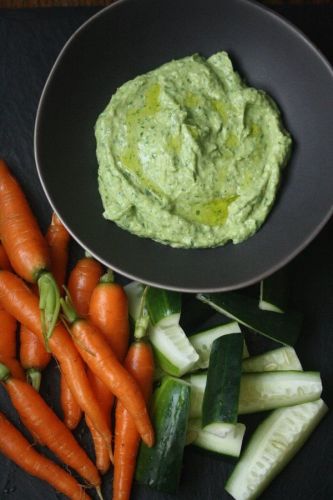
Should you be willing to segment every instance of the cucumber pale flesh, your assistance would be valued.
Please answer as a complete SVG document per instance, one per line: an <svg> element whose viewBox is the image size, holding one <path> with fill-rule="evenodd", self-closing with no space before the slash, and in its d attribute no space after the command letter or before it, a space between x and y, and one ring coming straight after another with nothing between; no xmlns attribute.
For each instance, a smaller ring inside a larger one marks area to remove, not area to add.
<svg viewBox="0 0 333 500"><path fill-rule="evenodd" d="M269 351L260 355L254 356L243 360L242 367L243 372L247 373L271 371L289 371L291 370L302 371L302 366L294 348L287 346L283 346L283 347Z"/></svg>
<svg viewBox="0 0 333 500"><path fill-rule="evenodd" d="M245 425L241 423L233 424L227 424L221 423L212 425L203 429L200 418L194 420L189 420L188 429L188 443L210 451L229 456L238 457L240 454L242 443L245 431Z"/></svg>
<svg viewBox="0 0 333 500"><path fill-rule="evenodd" d="M278 409L271 413L259 426L253 435L244 453L239 460L226 485L226 490L236 500L255 500L294 456L302 446L328 410L326 404L320 400L299 405Z"/></svg>

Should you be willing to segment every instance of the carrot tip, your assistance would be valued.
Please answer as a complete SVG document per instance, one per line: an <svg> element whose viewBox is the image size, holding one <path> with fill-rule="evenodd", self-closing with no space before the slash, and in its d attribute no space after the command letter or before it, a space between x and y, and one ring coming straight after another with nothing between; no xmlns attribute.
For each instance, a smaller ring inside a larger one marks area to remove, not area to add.
<svg viewBox="0 0 333 500"><path fill-rule="evenodd" d="M95 489L98 497L100 500L104 500L103 497L103 495L102 495L100 486L97 486Z"/></svg>

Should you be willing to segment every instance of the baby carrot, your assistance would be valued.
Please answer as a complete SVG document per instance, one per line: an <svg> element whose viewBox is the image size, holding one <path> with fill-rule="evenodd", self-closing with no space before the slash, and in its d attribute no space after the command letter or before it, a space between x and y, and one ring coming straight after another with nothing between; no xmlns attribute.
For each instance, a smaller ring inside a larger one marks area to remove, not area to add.
<svg viewBox="0 0 333 500"><path fill-rule="evenodd" d="M9 259L5 250L2 244L0 244L0 269L2 269L12 271L12 267L10 263Z"/></svg>
<svg viewBox="0 0 333 500"><path fill-rule="evenodd" d="M5 162L0 159L0 237L11 264L16 273L29 282L38 284L40 292L40 308L42 313L44 334L47 338L51 335L59 313L59 290L50 272L50 257L47 243L40 230L26 198L20 186L9 170Z"/></svg>
<svg viewBox="0 0 333 500"><path fill-rule="evenodd" d="M80 422L82 415L82 411L67 383L64 375L60 371L60 398L61 406L63 414L63 419L65 424L69 429L74 430ZM104 443L102 436L97 432L103 442ZM106 449L108 450L106 443L105 445Z"/></svg>
<svg viewBox="0 0 333 500"><path fill-rule="evenodd" d="M17 324L16 319L12 316L6 311L0 307L0 354L7 357L12 358L16 358L16 330Z"/></svg>
<svg viewBox="0 0 333 500"><path fill-rule="evenodd" d="M114 282L113 272L110 270L101 277L98 284L93 290L89 304L89 317L94 324L98 327L106 339L118 360L122 362L124 358L128 348L129 329L127 297L122 287ZM94 444L96 459L96 464L101 473L105 473L110 465L110 461L105 444L93 427L92 422L88 419L85 420L91 432ZM89 379L94 388L98 400L105 411L106 415L110 415L114 400L114 396L106 386L99 379L94 373L88 372Z"/></svg>
<svg viewBox="0 0 333 500"><path fill-rule="evenodd" d="M140 442L140 437L134 421L132 417L119 400L116 407L116 417L115 436L114 459L113 500L129 500L136 464L136 458ZM145 333L148 325L148 316L144 308L145 295L142 303L141 312L135 330L135 342L131 345L125 360L125 367L137 381L141 390L147 404L152 393L154 366L154 360L152 350L150 345L144 338Z"/></svg>
<svg viewBox="0 0 333 500"><path fill-rule="evenodd" d="M23 369L21 365L17 359L11 357L7 357L0 354L0 363L2 363L6 365L14 377L21 380L25 381L25 374Z"/></svg>
<svg viewBox="0 0 333 500"><path fill-rule="evenodd" d="M90 498L83 489L73 477L60 467L36 451L20 432L8 421L2 413L0 413L0 452L28 473L45 481L72 500L89 500Z"/></svg>
<svg viewBox="0 0 333 500"><path fill-rule="evenodd" d="M114 397L107 386L89 369L88 369L87 373L91 386L96 397L105 416L110 429L111 431L111 413L114 401ZM110 466L112 456L110 454L104 441L96 430L93 423L90 418L86 416L86 423L91 433L94 445L96 459L95 460L97 468L102 474L106 473Z"/></svg>
<svg viewBox="0 0 333 500"><path fill-rule="evenodd" d="M46 234L46 240L49 246L52 273L57 283L60 290L62 290L62 288L65 283L66 274L68 259L68 248L70 240L70 236L68 232L61 222L57 215L54 212L52 215L51 224L50 224Z"/></svg>
<svg viewBox="0 0 333 500"><path fill-rule="evenodd" d="M58 323L55 328L49 342L50 349L57 360L69 386L73 394L81 408L92 420L96 428L102 435L110 450L111 448L111 434L108 428L104 415L100 409L87 377L83 361L69 334L66 329L62 324ZM5 309L43 341L43 336L40 315L37 298L19 277L8 271L0 271L0 302Z"/></svg>
<svg viewBox="0 0 333 500"><path fill-rule="evenodd" d="M128 348L129 335L128 302L126 294L122 286L114 282L113 272L110 269L106 274L102 276L98 284L94 289L92 293L89 305L89 317L93 323L97 326L104 335L113 351L119 360L123 361Z"/></svg>
<svg viewBox="0 0 333 500"><path fill-rule="evenodd" d="M39 393L32 388L29 384L23 381L13 378L9 370L4 364L0 363L0 380L4 383L13 405L17 411L22 421L27 428L35 437L52 451L65 464L72 468L86 480L88 484L96 487L100 486L101 482L97 469L88 457L86 453L79 445L69 430L46 403Z"/></svg>
<svg viewBox="0 0 333 500"><path fill-rule="evenodd" d="M39 391L41 380L41 373L47 366L51 358L50 353L46 351L45 346L35 334L23 325L21 323L20 328L20 360L23 367L26 371L26 377L29 383L33 386L35 390Z"/></svg>
<svg viewBox="0 0 333 500"><path fill-rule="evenodd" d="M139 432L143 440L148 446L152 446L154 441L154 433L144 399L140 389L136 381L120 363L105 339L102 333L90 322L84 319L78 318L70 304L62 299L62 304L64 312L68 320L71 324L71 334L82 357L92 371L126 407L135 420Z"/></svg>
<svg viewBox="0 0 333 500"><path fill-rule="evenodd" d="M85 257L80 259L72 270L70 274L67 286L71 300L77 313L81 317L87 317L89 310L89 304L92 293L98 282L103 272L102 265L92 257Z"/></svg>

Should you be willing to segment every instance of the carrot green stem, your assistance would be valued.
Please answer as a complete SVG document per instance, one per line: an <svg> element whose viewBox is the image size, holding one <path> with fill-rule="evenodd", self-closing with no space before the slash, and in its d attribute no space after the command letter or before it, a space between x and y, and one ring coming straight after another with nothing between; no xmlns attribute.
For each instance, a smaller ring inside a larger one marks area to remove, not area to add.
<svg viewBox="0 0 333 500"><path fill-rule="evenodd" d="M74 321L78 319L78 316L75 310L72 302L69 295L66 295L65 299L61 297L60 301L61 307L66 319L70 324L74 323Z"/></svg>
<svg viewBox="0 0 333 500"><path fill-rule="evenodd" d="M146 298L147 292L149 288L150 287L146 286L142 295L139 310L137 319L135 323L135 327L134 336L136 340L139 340L145 337L149 323L149 315L146 306Z"/></svg>
<svg viewBox="0 0 333 500"><path fill-rule="evenodd" d="M49 351L48 345L48 341L52 334L55 326L57 322L60 310L60 293L56 282L52 274L48 272L44 272L38 280L38 284L40 297L39 305L41 313L42 330L47 351Z"/></svg>
<svg viewBox="0 0 333 500"><path fill-rule="evenodd" d="M0 363L0 381L5 382L11 377L11 373L7 366L2 363Z"/></svg>
<svg viewBox="0 0 333 500"><path fill-rule="evenodd" d="M103 275L101 277L99 281L101 283L114 283L114 273L112 269L108 269L108 271Z"/></svg>
<svg viewBox="0 0 333 500"><path fill-rule="evenodd" d="M40 370L32 368L30 368L26 371L26 375L27 381L37 392L39 392L41 383L41 374Z"/></svg>

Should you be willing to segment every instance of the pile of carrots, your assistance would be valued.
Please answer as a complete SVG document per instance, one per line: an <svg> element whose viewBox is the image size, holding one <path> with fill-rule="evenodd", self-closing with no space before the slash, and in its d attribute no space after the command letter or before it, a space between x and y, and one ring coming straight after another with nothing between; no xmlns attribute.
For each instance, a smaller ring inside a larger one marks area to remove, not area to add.
<svg viewBox="0 0 333 500"><path fill-rule="evenodd" d="M127 297L122 287L116 283L111 270L104 272L101 264L91 257L81 258L71 271L67 281L68 257L70 236L54 213L47 234L43 235L21 188L4 161L0 160L0 379L23 424L32 436L30 441L0 412L0 452L31 474L47 482L71 499L89 499L87 489L93 487L101 498L101 477L114 463L113 500L129 499L135 468L136 456L141 438L148 446L154 446L154 434L147 407L152 390L154 362L151 348L145 337L141 322L140 332L129 347L129 327ZM43 371L54 356L60 370L60 399L63 419L59 418L38 393ZM95 463L91 460L72 434L83 416L90 431L95 448ZM47 447L67 466L74 470L85 482L84 487L66 470L53 462L33 447L34 442ZM20 338L19 361L16 357L17 329ZM115 411L115 428L112 429L112 411Z"/></svg>

